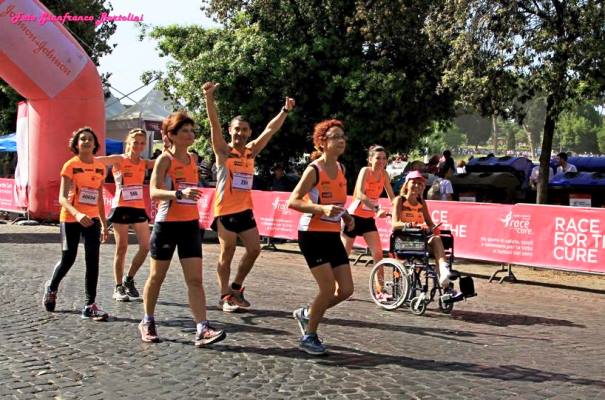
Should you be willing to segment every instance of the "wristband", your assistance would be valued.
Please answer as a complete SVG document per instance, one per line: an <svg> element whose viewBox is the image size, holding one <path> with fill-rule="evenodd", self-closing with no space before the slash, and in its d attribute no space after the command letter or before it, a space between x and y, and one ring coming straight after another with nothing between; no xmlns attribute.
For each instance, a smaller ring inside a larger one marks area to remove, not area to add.
<svg viewBox="0 0 605 400"><path fill-rule="evenodd" d="M288 111L285 107L282 107L281 111L287 113L289 113L289 109Z"/></svg>
<svg viewBox="0 0 605 400"><path fill-rule="evenodd" d="M175 192L175 196L177 200L181 200L183 197L183 192L180 190L176 190Z"/></svg>

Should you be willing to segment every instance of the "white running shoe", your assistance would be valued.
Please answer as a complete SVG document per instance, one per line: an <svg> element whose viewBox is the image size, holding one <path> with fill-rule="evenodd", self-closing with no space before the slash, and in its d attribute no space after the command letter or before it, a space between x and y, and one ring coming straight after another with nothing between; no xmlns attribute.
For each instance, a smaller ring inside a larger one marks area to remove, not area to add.
<svg viewBox="0 0 605 400"><path fill-rule="evenodd" d="M115 287L114 292L112 298L117 301L122 302L126 302L130 300L129 296L126 294L126 290L123 285L120 285Z"/></svg>

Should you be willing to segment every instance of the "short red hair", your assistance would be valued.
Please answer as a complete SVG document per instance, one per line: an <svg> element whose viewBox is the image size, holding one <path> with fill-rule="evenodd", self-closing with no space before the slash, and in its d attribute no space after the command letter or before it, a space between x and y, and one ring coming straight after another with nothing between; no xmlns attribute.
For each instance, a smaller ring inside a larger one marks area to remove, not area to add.
<svg viewBox="0 0 605 400"><path fill-rule="evenodd" d="M323 152L321 142L326 140L326 134L328 130L335 126L339 127L344 130L344 124L342 121L335 119L330 119L319 122L315 125L313 133L313 143L316 150L312 153L311 158L313 160L319 158Z"/></svg>

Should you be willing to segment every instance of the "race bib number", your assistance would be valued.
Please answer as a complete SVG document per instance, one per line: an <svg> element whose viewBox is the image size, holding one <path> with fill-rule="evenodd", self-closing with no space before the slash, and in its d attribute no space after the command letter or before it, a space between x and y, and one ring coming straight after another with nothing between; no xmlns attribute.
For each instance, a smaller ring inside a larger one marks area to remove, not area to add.
<svg viewBox="0 0 605 400"><path fill-rule="evenodd" d="M319 219L327 222L337 223L340 222L342 216L346 210L343 209L343 211L336 215L332 217L330 217L323 215ZM336 204L331 204L334 205L342 207L345 205L344 204L340 204L338 203Z"/></svg>
<svg viewBox="0 0 605 400"><path fill-rule="evenodd" d="M180 182L178 183L177 184L177 189L182 191L183 190L190 187L197 188L197 184L194 183ZM182 198L184 199L176 199L177 204L196 205L197 201L192 199L188 199Z"/></svg>
<svg viewBox="0 0 605 400"><path fill-rule="evenodd" d="M252 174L234 172L232 180L232 189L239 190L246 190L248 191L252 189L253 178Z"/></svg>
<svg viewBox="0 0 605 400"><path fill-rule="evenodd" d="M124 186L122 189L122 195L124 200L127 201L139 200L143 199L143 186L141 185L127 185L129 186Z"/></svg>
<svg viewBox="0 0 605 400"><path fill-rule="evenodd" d="M79 194L78 202L81 204L93 205L97 205L98 197L99 194L98 189L84 187L80 189Z"/></svg>

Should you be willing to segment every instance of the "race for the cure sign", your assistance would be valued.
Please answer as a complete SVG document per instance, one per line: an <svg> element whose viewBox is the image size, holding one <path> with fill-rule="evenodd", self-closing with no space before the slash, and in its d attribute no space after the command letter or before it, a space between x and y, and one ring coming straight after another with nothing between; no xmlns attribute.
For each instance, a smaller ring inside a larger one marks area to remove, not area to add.
<svg viewBox="0 0 605 400"><path fill-rule="evenodd" d="M450 229L454 236L456 257L480 260L586 272L605 273L605 209L522 204L517 205L436 201L427 201L434 222L442 224L442 229ZM255 218L261 236L296 239L300 213L286 207L289 193L252 191ZM212 209L214 189L202 189L203 195L197 204L200 215L200 227L208 229L213 218ZM383 248L388 251L390 231L390 218L381 218L376 220ZM113 185L106 184L106 212L109 212L111 199L113 195ZM390 205L389 199L379 199L382 209L388 209ZM367 247L362 238L358 236L355 246ZM153 219L156 211L148 204L148 214ZM147 185L144 196L149 197Z"/></svg>
<svg viewBox="0 0 605 400"><path fill-rule="evenodd" d="M555 226L553 255L556 260L594 264L598 263L598 250L605 248L603 241L603 230L601 226L602 220L595 218L555 217L554 222Z"/></svg>

